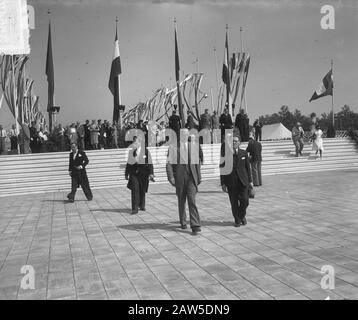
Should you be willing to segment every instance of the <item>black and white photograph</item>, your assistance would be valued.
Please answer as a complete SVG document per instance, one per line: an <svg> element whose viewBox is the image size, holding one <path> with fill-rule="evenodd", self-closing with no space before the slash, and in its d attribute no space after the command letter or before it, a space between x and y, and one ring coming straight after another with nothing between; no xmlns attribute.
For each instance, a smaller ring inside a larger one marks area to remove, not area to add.
<svg viewBox="0 0 358 320"><path fill-rule="evenodd" d="M0 300L121 300L119 315L129 318L167 318L190 315L233 317L240 300L358 300L358 0L352 0L29 0L0 0Z"/></svg>

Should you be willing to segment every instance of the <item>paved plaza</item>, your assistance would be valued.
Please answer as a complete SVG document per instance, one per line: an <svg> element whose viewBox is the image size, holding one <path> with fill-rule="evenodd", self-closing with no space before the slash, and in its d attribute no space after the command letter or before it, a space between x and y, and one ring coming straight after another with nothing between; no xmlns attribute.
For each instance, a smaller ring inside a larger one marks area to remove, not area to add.
<svg viewBox="0 0 358 320"><path fill-rule="evenodd" d="M264 186L257 189L256 198L251 200L247 216L248 224L239 228L234 227L227 194L222 193L218 180L203 181L197 201L202 223L202 232L195 237L190 230L179 229L176 194L169 184L150 185L145 213L141 211L136 215L131 215L130 204L130 192L127 188L94 190L94 200L88 203L80 189L75 203L66 203L66 192L0 198L0 299L326 299L358 299L358 171L336 171L317 173L281 175L264 177ZM326 265L333 266L335 274L334 289L321 289L321 268ZM25 275L20 272L23 265L31 265L35 271L35 289L23 289L20 284Z"/></svg>

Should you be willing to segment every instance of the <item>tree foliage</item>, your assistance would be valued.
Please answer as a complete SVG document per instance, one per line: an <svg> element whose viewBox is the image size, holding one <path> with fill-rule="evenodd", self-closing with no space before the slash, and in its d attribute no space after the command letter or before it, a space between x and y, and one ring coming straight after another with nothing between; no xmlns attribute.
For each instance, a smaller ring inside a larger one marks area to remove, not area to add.
<svg viewBox="0 0 358 320"><path fill-rule="evenodd" d="M321 117L318 116L313 112L309 115L303 115L301 111L296 108L292 113L287 105L282 105L278 112L270 115L261 116L260 121L264 124L272 124L280 122L291 131L296 122L300 122L302 126L305 131L309 131L312 124L311 117L317 116L317 119L318 122L323 130L327 130L331 126L332 122L332 112L326 113L321 114ZM339 112L335 114L335 130L341 130L358 129L358 114L351 110L350 106L344 105Z"/></svg>

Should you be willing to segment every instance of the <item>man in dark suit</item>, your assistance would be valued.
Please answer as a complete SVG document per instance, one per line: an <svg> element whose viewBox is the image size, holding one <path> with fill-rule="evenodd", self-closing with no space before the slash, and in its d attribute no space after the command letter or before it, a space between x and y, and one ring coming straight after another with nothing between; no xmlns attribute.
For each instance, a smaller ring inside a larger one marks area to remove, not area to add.
<svg viewBox="0 0 358 320"><path fill-rule="evenodd" d="M231 116L227 107L225 107L223 115L222 113L219 120L220 124L221 132L221 139L224 140L225 134L225 129L232 129L233 125Z"/></svg>
<svg viewBox="0 0 358 320"><path fill-rule="evenodd" d="M262 158L262 147L261 143L255 140L253 135L251 132L248 145L246 149L250 156L250 162L252 171L253 185L256 186L261 186L262 184L261 168Z"/></svg>
<svg viewBox="0 0 358 320"><path fill-rule="evenodd" d="M89 120L86 120L85 124L83 125L84 131L84 136L85 150L88 150L90 147L90 125Z"/></svg>
<svg viewBox="0 0 358 320"><path fill-rule="evenodd" d="M91 201L93 198L86 171L86 167L89 161L85 152L78 149L77 143L71 143L71 152L69 156L69 173L71 177L71 192L67 196L70 202L74 202L75 195L78 187L80 185L88 201Z"/></svg>
<svg viewBox="0 0 358 320"><path fill-rule="evenodd" d="M245 114L244 109L240 109L240 111L237 115L235 121L235 128L237 128L239 130L240 136L241 141L244 141L245 129Z"/></svg>
<svg viewBox="0 0 358 320"><path fill-rule="evenodd" d="M253 125L253 126L255 130L255 140L257 141L261 141L262 139L262 128L263 126L261 122L260 123L260 119L256 119Z"/></svg>
<svg viewBox="0 0 358 320"><path fill-rule="evenodd" d="M169 128L176 132L177 138L178 142L179 140L181 125L181 120L179 116L177 114L176 109L175 109L174 109L171 116L170 115L169 122ZM175 106L173 107L175 108Z"/></svg>
<svg viewBox="0 0 358 320"><path fill-rule="evenodd" d="M186 128L190 130L196 127L193 116L191 112L191 111L188 110L187 113L187 121L185 125L185 129Z"/></svg>
<svg viewBox="0 0 358 320"><path fill-rule="evenodd" d="M252 180L251 170L248 155L246 151L239 148L240 142L239 137L235 136L233 138L233 145L229 146L229 140L222 144L221 152L222 160L220 165L221 171L220 177L222 189L223 191L228 193L235 222L235 227L239 227L241 224L246 226L246 210L249 204L249 187L253 187ZM223 169L225 166L225 162L230 162L228 157L232 157L232 168L224 173ZM228 154L224 154L226 150Z"/></svg>
<svg viewBox="0 0 358 320"><path fill-rule="evenodd" d="M189 138L189 132L186 128L181 130L181 142L177 145L170 145L168 152L168 160L166 168L168 180L171 185L175 187L178 200L179 218L182 229L186 229L186 209L185 211L186 200L188 200L189 213L190 217L190 226L194 235L201 231L200 217L196 205L196 200L195 198L198 191L198 186L201 182L201 164L203 161L203 156L201 148L194 135Z"/></svg>
<svg viewBox="0 0 358 320"><path fill-rule="evenodd" d="M149 180L154 181L154 174L152 161L148 149L137 141L137 137L134 137L132 147L133 148L132 155L133 155L131 159L128 159L125 172L125 179L128 180L127 188L131 190L131 194L132 214L138 214L138 209L144 211L146 210L145 205L145 196L148 190Z"/></svg>

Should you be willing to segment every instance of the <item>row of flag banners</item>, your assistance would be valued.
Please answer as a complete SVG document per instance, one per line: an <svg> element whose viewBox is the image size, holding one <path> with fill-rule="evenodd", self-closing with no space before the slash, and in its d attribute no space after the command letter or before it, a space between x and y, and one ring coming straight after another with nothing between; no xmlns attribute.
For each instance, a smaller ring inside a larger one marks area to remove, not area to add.
<svg viewBox="0 0 358 320"><path fill-rule="evenodd" d="M226 101L228 106L231 106L236 99L238 92L238 83L234 84L230 81L240 81L240 76L242 73L242 87L245 89L250 62L250 58L249 54L243 53L238 53L229 59L228 36L226 31L224 58L222 73L222 80L226 87ZM116 30L114 45L114 50L108 86L110 91L114 98L114 105L118 107L121 103L120 95L119 78L122 72L117 27ZM51 28L51 24L49 23L46 63L46 73L48 84L48 102L47 111L50 111L54 105L54 67L52 49ZM310 99L309 102L328 95L333 95L333 83L332 68L324 77ZM177 35L175 28L175 73L178 92L178 103L181 107L181 95L179 89L179 73L180 69L178 48ZM238 70L241 74L235 78L233 74L234 70ZM241 98L241 104L243 99L243 91L242 89ZM183 110L179 109L180 115L182 116ZM2 102L2 97L0 97L0 102Z"/></svg>

